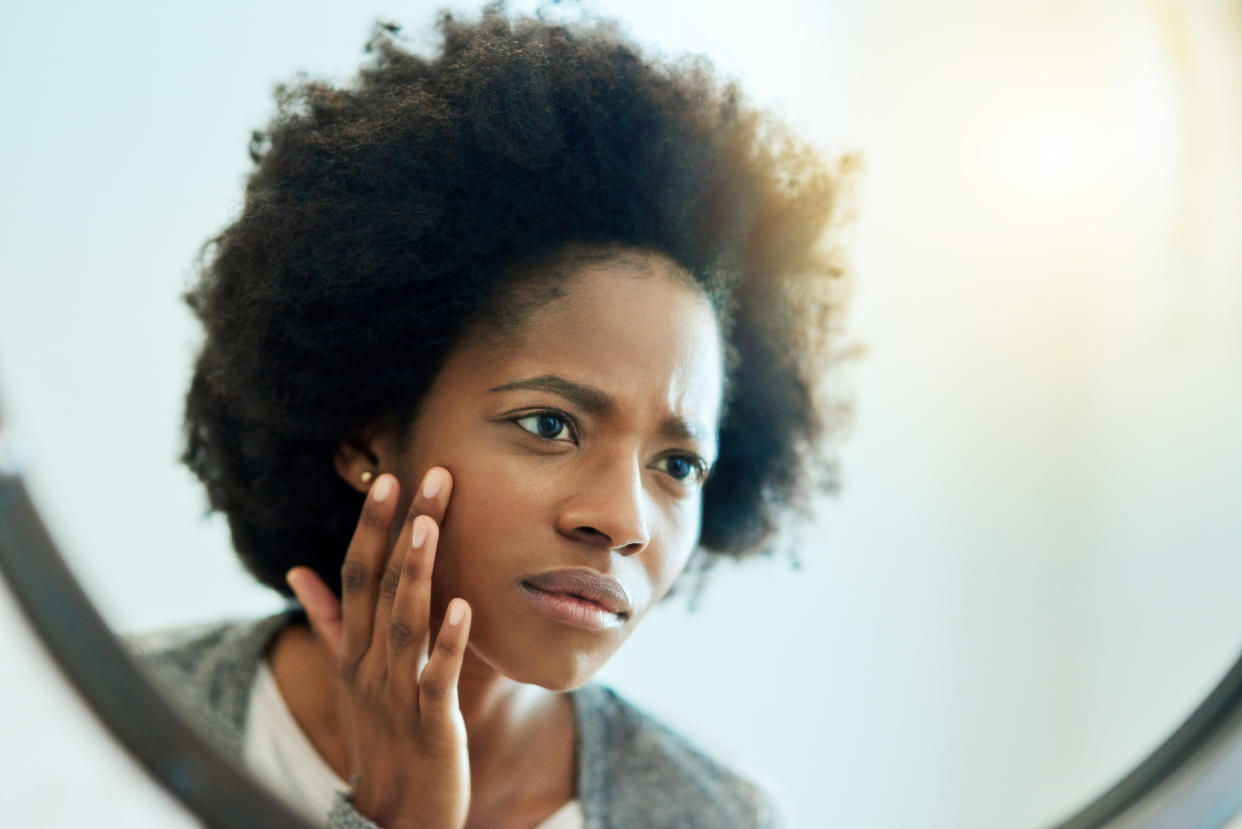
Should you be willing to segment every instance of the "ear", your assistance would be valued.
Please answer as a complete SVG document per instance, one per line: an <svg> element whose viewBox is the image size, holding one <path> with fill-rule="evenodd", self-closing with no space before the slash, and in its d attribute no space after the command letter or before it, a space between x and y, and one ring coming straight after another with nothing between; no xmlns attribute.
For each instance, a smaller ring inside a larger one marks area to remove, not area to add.
<svg viewBox="0 0 1242 829"><path fill-rule="evenodd" d="M385 471L390 471L391 461L388 450L390 441L385 427L377 424L361 432L353 433L342 438L335 450L333 459L335 469L344 481L359 492L366 493L375 477Z"/></svg>

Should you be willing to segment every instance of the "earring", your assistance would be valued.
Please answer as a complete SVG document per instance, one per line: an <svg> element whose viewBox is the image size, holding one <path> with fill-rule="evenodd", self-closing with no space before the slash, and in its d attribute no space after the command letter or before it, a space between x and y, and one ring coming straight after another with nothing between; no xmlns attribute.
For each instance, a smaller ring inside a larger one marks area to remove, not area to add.
<svg viewBox="0 0 1242 829"><path fill-rule="evenodd" d="M365 485L369 485L372 481L374 477L374 472L371 470L364 470L360 476L361 482Z"/></svg>

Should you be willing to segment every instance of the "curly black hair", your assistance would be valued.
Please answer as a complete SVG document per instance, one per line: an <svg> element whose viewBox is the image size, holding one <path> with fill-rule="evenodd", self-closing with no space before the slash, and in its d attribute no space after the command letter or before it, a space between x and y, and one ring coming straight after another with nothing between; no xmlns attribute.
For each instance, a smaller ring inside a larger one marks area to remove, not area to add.
<svg viewBox="0 0 1242 829"><path fill-rule="evenodd" d="M820 392L840 321L845 271L826 235L838 214L848 159L829 166L770 117L752 107L701 58L664 62L644 57L610 22L558 23L511 17L493 5L475 22L439 14L440 53L428 58L403 47L395 25L378 25L356 82L339 87L303 78L276 89L277 114L250 142L254 161L240 217L204 246L197 282L185 297L207 332L186 399L184 461L206 485L211 507L226 514L240 559L258 580L289 596L283 576L294 565L309 565L338 592L341 563L364 497L337 476L332 455L343 437L382 420L409 424L452 347L473 325L511 323L521 312L523 276L574 251L627 247L660 252L680 264L713 299L728 333L728 394L717 465L704 490L700 551L738 557L770 548L781 510L804 504L825 455L818 450L846 407Z"/></svg>

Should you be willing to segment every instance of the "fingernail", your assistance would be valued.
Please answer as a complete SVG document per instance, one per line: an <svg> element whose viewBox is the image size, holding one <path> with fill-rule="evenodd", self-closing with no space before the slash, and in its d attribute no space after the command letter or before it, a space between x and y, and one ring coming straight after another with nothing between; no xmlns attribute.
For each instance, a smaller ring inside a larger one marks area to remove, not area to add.
<svg viewBox="0 0 1242 829"><path fill-rule="evenodd" d="M455 626L461 622L465 612L464 604L458 600L451 603L447 619L448 624Z"/></svg>
<svg viewBox="0 0 1242 829"><path fill-rule="evenodd" d="M428 529L425 522L416 520L412 531L411 540L411 545L416 548L420 547L426 539L428 533Z"/></svg>
<svg viewBox="0 0 1242 829"><path fill-rule="evenodd" d="M380 503L384 501L389 495L392 489L392 478L388 476L381 476L375 483L372 488L372 496L375 502Z"/></svg>
<svg viewBox="0 0 1242 829"><path fill-rule="evenodd" d="M426 474L423 486L422 493L425 499L431 499L435 497L443 486L443 474L437 469L433 469Z"/></svg>

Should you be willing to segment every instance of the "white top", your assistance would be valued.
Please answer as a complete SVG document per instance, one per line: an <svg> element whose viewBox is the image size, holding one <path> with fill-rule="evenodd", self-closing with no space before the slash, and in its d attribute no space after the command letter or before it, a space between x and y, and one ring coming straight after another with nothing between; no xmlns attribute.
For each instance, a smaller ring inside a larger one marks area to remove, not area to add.
<svg viewBox="0 0 1242 829"><path fill-rule="evenodd" d="M292 716L266 662L261 661L251 690L243 744L243 755L247 766L266 785L315 826L326 826L328 814L338 793L349 792L349 786L337 776L318 753ZM583 829L584 819L580 802L574 798L534 829Z"/></svg>

